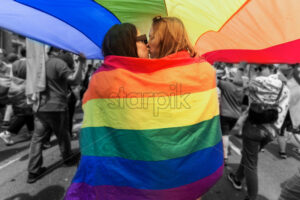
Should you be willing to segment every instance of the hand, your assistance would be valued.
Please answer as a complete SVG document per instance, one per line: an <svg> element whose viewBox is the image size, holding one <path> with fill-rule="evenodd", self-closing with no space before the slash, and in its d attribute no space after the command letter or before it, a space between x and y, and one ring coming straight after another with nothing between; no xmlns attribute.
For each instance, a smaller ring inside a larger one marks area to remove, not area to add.
<svg viewBox="0 0 300 200"><path fill-rule="evenodd" d="M81 102L81 100L77 100L75 106L75 108L78 108L80 106Z"/></svg>

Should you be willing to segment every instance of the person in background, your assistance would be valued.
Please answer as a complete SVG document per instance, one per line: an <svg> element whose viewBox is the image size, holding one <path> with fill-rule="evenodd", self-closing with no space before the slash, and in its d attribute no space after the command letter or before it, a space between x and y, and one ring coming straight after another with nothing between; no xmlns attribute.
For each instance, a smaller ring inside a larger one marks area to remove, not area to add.
<svg viewBox="0 0 300 200"><path fill-rule="evenodd" d="M58 139L58 145L59 145L63 160L66 165L73 164L75 160L71 149L70 138L68 123L68 107L67 100L68 84L77 84L81 79L82 70L85 64L85 57L81 54L79 65L76 71L72 73L67 64L63 60L59 58L59 49L52 47L50 50L51 57L46 61L46 90L40 93L40 105L35 116L35 130L33 134L30 146L27 183L33 183L40 178L40 177L46 170L46 168L41 166L43 165L42 146L43 142L49 132L45 130L52 130Z"/></svg>
<svg viewBox="0 0 300 200"><path fill-rule="evenodd" d="M1 48L0 49L0 76L4 78L3 79L1 83L1 92L2 96L1 96L0 95L1 101L0 107L1 115L1 127L6 129L9 124L9 119L7 119L6 114L7 107L6 106L7 102L7 98L5 97L3 97L6 92L7 92L9 83L9 79L7 77L11 76L10 75L10 69L5 62L6 58L5 50Z"/></svg>
<svg viewBox="0 0 300 200"><path fill-rule="evenodd" d="M32 108L26 102L25 89L25 85L24 88L14 96L10 97L12 104L13 110L15 117L11 123L10 124L8 129L0 133L0 137L3 139L6 144L7 145L11 145L15 143L15 141L11 139L13 135L17 135L23 126L26 124L28 131L25 135L25 139L30 139L32 134L34 130L34 118ZM20 52L22 57L18 60L13 63L12 66L13 76L23 80L26 80L26 49L22 48Z"/></svg>
<svg viewBox="0 0 300 200"><path fill-rule="evenodd" d="M216 68L216 73L217 81L225 78L225 70L226 69L222 68L222 63L220 62L215 62L214 65L215 70ZM219 103L220 105L221 97L221 91L219 87L217 87L217 90Z"/></svg>
<svg viewBox="0 0 300 200"><path fill-rule="evenodd" d="M242 113L242 104L244 95L242 75L245 67L247 63L241 63L238 68L232 67L228 69L227 77L224 79L218 80L217 84L221 91L220 106L220 118L222 133L223 144L224 154L224 162L227 166L228 159L229 139L229 135Z"/></svg>
<svg viewBox="0 0 300 200"><path fill-rule="evenodd" d="M74 84L69 84L67 97L68 103L68 118L69 132L71 139L73 136L72 132L73 128L73 119L75 111L75 107L77 100L77 99L73 91L72 86L76 86ZM59 58L60 58L66 62L70 70L74 71L75 70L74 65L74 61L72 56L69 52L63 51L61 53L60 51ZM81 84L81 79L76 85L77 87L77 85Z"/></svg>
<svg viewBox="0 0 300 200"><path fill-rule="evenodd" d="M299 151L300 143L300 120L299 116L300 106L299 101L300 103L300 93L299 91L300 87L300 83L298 78L299 74L299 64L278 64L278 74L280 79L286 84L290 91L289 111L286 117L278 137L279 153L280 157L284 159L287 158L286 149L287 141L289 137L288 135L292 134L298 143L298 147L294 147L292 150L298 155L300 155L300 149Z"/></svg>
<svg viewBox="0 0 300 200"><path fill-rule="evenodd" d="M17 58L17 56L13 53L9 54L10 56L9 60L6 52L4 49L0 49L0 71L1 75L9 77L13 76L12 75L11 70L12 72L12 62L16 60ZM5 104L5 110L3 115L2 128L8 128L9 124L13 114L13 109L11 104L7 104L6 106ZM2 137L3 139L6 137Z"/></svg>
<svg viewBox="0 0 300 200"><path fill-rule="evenodd" d="M88 87L89 82L92 75L100 66L101 65L97 63L93 66L92 64L88 65L88 67L83 79L79 93L80 98L81 100L83 96Z"/></svg>
<svg viewBox="0 0 300 200"><path fill-rule="evenodd" d="M280 158L285 159L287 158L286 149L287 135L287 131L290 130L291 130L292 126L291 118L290 117L290 113L288 112L286 116L282 126L279 132L277 139L279 146L279 154ZM278 72L277 72L280 79L286 86L289 78L290 79L292 78L293 70L292 66L290 66L287 64L279 64L278 68Z"/></svg>
<svg viewBox="0 0 300 200"><path fill-rule="evenodd" d="M250 200L256 200L258 192L258 176L257 172L258 154L261 148L262 148L276 137L277 134L282 125L288 111L289 95L289 90L278 77L278 75L274 75L274 65L257 65L255 69L258 73L257 77L250 81L249 86L249 102L250 100L249 114L242 130L243 143L242 156L238 170L234 173L229 173L228 178L235 189L242 190L242 182L245 177L247 188L247 195L245 199ZM278 115L272 111L265 111L260 114L255 114L250 107L255 103L260 104L279 105L276 108Z"/></svg>
<svg viewBox="0 0 300 200"><path fill-rule="evenodd" d="M76 99L73 91L71 87L73 86L69 84L68 86L68 90L67 95L68 106L67 111L68 109L68 113L67 118L68 116L68 121L69 133L71 138L73 137L72 132L73 122L73 118L75 110ZM68 51L61 50L58 54L58 58L59 58L64 61L72 72L74 72L74 61L71 53L67 52ZM44 139L43 146L44 149L50 148L52 146L50 141L51 139L52 131L53 130L49 129L45 131L49 132L47 134L48 136ZM49 58L54 57L52 56L54 55L49 55ZM51 54L51 50L50 53Z"/></svg>

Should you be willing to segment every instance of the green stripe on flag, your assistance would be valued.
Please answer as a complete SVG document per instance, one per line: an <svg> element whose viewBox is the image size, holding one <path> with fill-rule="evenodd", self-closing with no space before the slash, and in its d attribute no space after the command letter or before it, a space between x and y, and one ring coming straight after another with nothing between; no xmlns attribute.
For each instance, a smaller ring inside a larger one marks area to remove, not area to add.
<svg viewBox="0 0 300 200"><path fill-rule="evenodd" d="M80 136L81 155L90 156L115 157L119 157L133 160L154 161L166 160L181 157L215 145L221 140L221 133L219 120L219 116L216 117L198 124L184 127L146 130L123 130L104 127L94 127L82 128Z"/></svg>
<svg viewBox="0 0 300 200"><path fill-rule="evenodd" d="M165 16L167 16L167 13L165 5L164 0L153 0L149 1L131 0L125 0L127 1L121 0L96 0L96 2L110 11L123 23L126 23L124 22L135 24L137 27L141 32L141 33L148 34L152 20L152 18L158 15Z"/></svg>

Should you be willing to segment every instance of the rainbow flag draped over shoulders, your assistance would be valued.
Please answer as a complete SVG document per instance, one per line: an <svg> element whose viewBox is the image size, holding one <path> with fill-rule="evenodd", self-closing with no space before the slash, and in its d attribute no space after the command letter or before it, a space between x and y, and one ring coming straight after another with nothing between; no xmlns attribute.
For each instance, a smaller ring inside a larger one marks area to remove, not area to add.
<svg viewBox="0 0 300 200"><path fill-rule="evenodd" d="M180 52L161 59L146 59L112 56L106 57L103 66L98 69L92 77L90 83L83 100L84 119L80 136L81 160L76 174L64 198L69 200L82 199L120 200L194 200L209 190L218 180L222 176L223 168L223 155L219 117L219 108L217 95L215 70L205 61L200 58L191 58L187 52Z"/></svg>

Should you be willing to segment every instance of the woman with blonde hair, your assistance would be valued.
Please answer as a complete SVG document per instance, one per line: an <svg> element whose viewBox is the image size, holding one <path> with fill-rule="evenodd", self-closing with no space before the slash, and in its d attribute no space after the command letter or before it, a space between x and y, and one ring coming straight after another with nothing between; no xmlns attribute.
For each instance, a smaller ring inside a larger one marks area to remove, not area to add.
<svg viewBox="0 0 300 200"><path fill-rule="evenodd" d="M186 30L182 21L175 17L165 17L157 16L153 18L152 23L149 34L148 48L149 50L150 58L155 59L164 58L169 58L175 60L182 58L187 59L193 60L197 60L196 53L193 46L190 41ZM199 73L194 75L204 76L208 74L203 74ZM207 65L209 64L202 60L202 64ZM201 138L197 138L200 140L197 142L202 143ZM223 159L223 154L218 155ZM197 196L199 197L197 200L201 199L200 195ZM193 111L197 114L197 109ZM223 151L219 149L219 153Z"/></svg>
<svg viewBox="0 0 300 200"><path fill-rule="evenodd" d="M193 47L190 41L184 25L181 20L175 17L162 17L158 16L153 18L153 22L150 30L149 37L149 42L148 44L150 56L152 58L160 58L176 53L180 51L187 51L191 57L195 57L195 52Z"/></svg>

